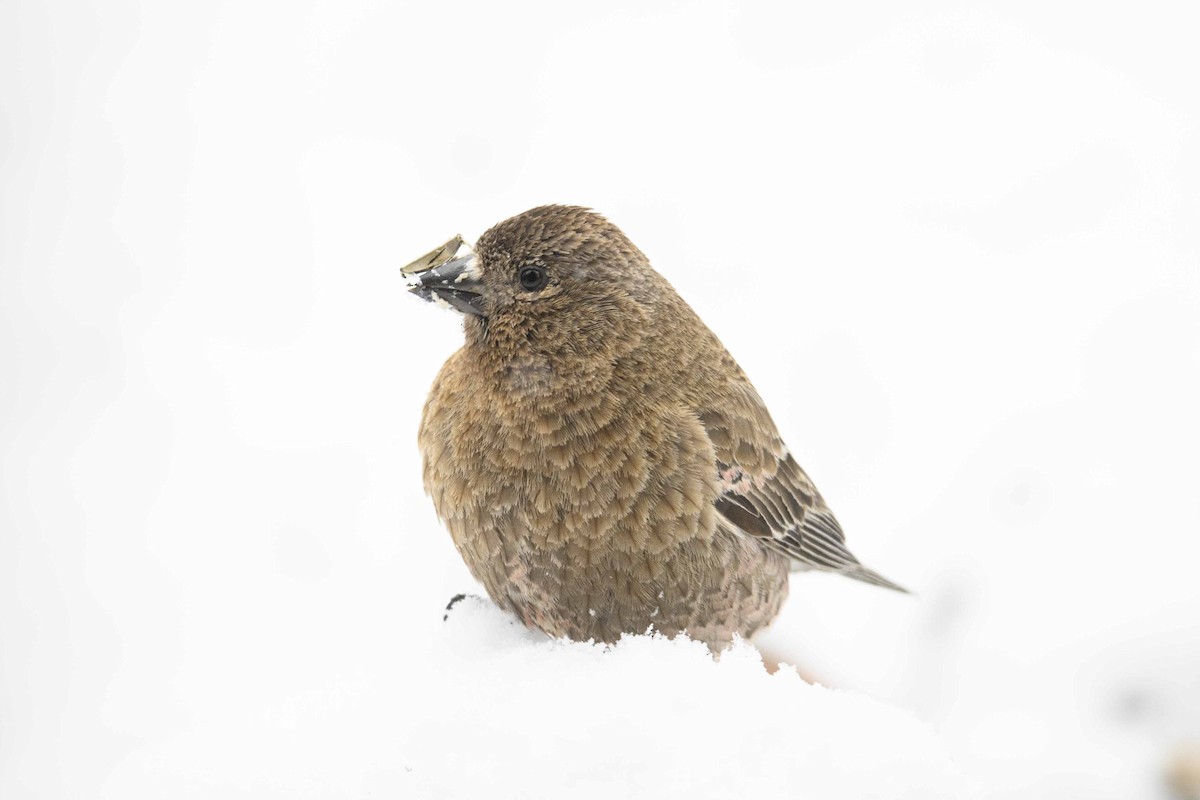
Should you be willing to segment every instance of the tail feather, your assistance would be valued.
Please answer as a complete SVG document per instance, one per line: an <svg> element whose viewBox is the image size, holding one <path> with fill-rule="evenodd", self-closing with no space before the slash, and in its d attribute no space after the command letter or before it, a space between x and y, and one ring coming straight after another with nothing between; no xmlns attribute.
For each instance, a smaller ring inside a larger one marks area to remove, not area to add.
<svg viewBox="0 0 1200 800"><path fill-rule="evenodd" d="M909 590L889 580L878 573L864 566L858 565L841 573L847 576L868 583L906 594L912 594Z"/></svg>

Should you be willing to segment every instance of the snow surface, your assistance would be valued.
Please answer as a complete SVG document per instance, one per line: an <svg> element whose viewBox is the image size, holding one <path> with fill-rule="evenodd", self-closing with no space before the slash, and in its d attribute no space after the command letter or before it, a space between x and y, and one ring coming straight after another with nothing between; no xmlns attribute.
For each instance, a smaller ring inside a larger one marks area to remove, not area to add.
<svg viewBox="0 0 1200 800"><path fill-rule="evenodd" d="M913 715L860 694L808 685L789 667L769 676L755 648L742 642L716 662L702 643L633 635L612 646L554 640L528 631L489 602L470 597L456 606L415 669L401 683L370 671L352 681L320 687L249 714L217 718L175 739L135 749L117 768L103 789L111 797L202 796L262 798L304 795L454 798L698 798L703 797L960 798L973 796L974 789L950 761L931 728ZM197 754L221 763L221 770L206 769Z"/></svg>
<svg viewBox="0 0 1200 800"><path fill-rule="evenodd" d="M548 201L591 205L617 221L723 340L762 393L791 450L833 506L857 556L918 594L910 598L812 572L795 576L783 614L757 643L828 685L876 697L932 725L953 762L995 800L1164 798L1163 764L1181 743L1200 738L1200 212L1200 54L1188 4L625 2L421 3L344 0L154 3L0 2L0 744L0 799L166 796L220 796L235 778L277 795L343 794L359 773L379 797L440 777L405 773L404 746L433 747L462 709L434 691L454 662L433 654L470 632L441 622L441 606L474 585L422 491L415 429L430 382L462 339L453 316L408 295L398 268L458 232L472 240L500 218ZM744 690L819 704L822 695L734 664L709 668L664 645L660 656L719 683L746 671ZM756 730L805 721L760 703L725 738L735 748ZM534 660L545 648L467 642L492 659ZM471 758L517 743L496 735ZM623 759L617 737L593 759Z"/></svg>

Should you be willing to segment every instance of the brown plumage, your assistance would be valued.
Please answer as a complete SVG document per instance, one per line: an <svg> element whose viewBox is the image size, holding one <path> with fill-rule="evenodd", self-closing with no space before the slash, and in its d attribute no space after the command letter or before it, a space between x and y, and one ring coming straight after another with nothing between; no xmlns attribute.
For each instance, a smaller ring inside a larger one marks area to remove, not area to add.
<svg viewBox="0 0 1200 800"><path fill-rule="evenodd" d="M747 638L774 619L787 595L789 569L824 569L890 588L900 588L863 566L847 551L840 527L815 487L788 451L756 390L720 342L620 230L594 212L575 207L545 205L500 223L481 236L473 255L453 259L456 242L409 270L414 292L464 311L466 343L441 369L426 404L419 434L425 485L468 567L497 604L550 635L611 641L624 632L684 631L718 649L736 633Z"/></svg>

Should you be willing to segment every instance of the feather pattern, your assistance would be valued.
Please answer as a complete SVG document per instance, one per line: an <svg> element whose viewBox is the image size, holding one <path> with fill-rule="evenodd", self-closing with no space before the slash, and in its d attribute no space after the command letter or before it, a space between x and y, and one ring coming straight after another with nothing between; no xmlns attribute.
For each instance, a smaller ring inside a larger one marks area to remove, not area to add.
<svg viewBox="0 0 1200 800"><path fill-rule="evenodd" d="M733 529L790 558L793 570L817 569L836 573L901 592L908 591L865 566L847 548L844 531L806 473L789 453L757 392L746 382L730 393L732 400L723 409L703 412L700 419L713 443L717 461L715 466L722 491L715 502L716 510Z"/></svg>

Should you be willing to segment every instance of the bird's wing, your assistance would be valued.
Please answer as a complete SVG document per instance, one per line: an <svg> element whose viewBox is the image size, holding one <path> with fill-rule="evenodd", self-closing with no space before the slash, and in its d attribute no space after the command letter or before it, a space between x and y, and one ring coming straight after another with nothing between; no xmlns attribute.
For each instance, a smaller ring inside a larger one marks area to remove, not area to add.
<svg viewBox="0 0 1200 800"><path fill-rule="evenodd" d="M796 569L816 569L836 572L863 581L899 591L907 591L865 566L848 550L841 527L812 482L786 448L758 393L747 381L735 386L718 408L705 409L699 416L714 447L721 490L715 504L718 512L739 531L790 557Z"/></svg>

